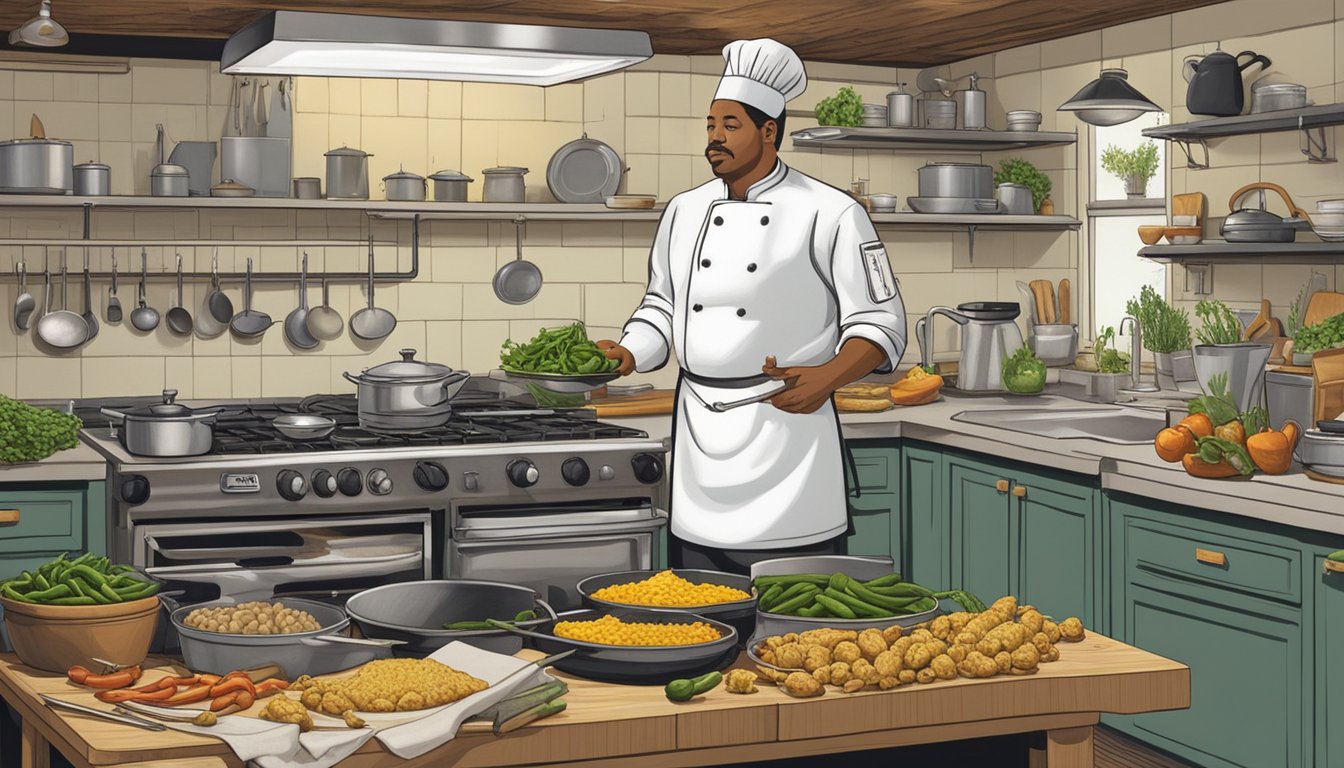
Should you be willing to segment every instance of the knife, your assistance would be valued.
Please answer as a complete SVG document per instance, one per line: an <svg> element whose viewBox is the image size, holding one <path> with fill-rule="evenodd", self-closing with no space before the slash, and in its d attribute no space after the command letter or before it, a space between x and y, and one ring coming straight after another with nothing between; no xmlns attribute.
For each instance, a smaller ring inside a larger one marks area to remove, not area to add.
<svg viewBox="0 0 1344 768"><path fill-rule="evenodd" d="M119 714L89 707L58 699L46 694L39 694L44 702L50 707L65 709L153 731L163 731L167 730L166 726L128 714Z"/></svg>

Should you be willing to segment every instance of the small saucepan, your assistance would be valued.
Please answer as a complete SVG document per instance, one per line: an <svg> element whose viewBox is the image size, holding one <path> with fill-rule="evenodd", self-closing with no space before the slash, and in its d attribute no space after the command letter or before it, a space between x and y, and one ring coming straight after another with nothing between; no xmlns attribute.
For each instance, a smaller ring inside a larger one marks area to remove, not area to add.
<svg viewBox="0 0 1344 768"><path fill-rule="evenodd" d="M287 437L298 440L312 440L324 438L334 431L336 424L334 420L328 417L315 414L297 413L287 413L276 417L272 420L272 424L278 432Z"/></svg>
<svg viewBox="0 0 1344 768"><path fill-rule="evenodd" d="M132 455L153 457L180 457L201 455L209 452L213 445L213 422L219 410L195 410L175 402L177 390L167 389L162 392L162 402L131 410L119 411L104 407L99 412L123 424L119 434L120 442Z"/></svg>

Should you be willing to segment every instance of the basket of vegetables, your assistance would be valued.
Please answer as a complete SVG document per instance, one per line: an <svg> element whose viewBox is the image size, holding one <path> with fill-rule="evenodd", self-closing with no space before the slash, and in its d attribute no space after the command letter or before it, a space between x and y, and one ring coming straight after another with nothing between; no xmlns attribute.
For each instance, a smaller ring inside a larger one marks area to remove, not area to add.
<svg viewBox="0 0 1344 768"><path fill-rule="evenodd" d="M88 664L94 657L129 666L143 662L153 639L159 615L159 582L149 580L129 566L109 564L108 558L86 554L71 560L64 553L34 570L0 582L0 605L3 609L5 626L14 650L24 664L47 671L63 673L72 666Z"/></svg>
<svg viewBox="0 0 1344 768"><path fill-rule="evenodd" d="M556 328L544 328L526 344L519 344L508 338L502 346L500 366L507 376L552 392L565 393L580 393L593 390L620 376L616 371L618 361L608 358L588 336L582 322L576 322L567 326Z"/></svg>

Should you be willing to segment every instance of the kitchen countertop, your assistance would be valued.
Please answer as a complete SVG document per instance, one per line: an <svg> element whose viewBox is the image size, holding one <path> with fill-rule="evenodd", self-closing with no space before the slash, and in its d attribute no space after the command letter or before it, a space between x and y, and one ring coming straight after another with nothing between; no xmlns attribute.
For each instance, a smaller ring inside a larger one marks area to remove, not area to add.
<svg viewBox="0 0 1344 768"><path fill-rule="evenodd" d="M417 759L401 760L385 752L374 738L339 765L354 768L393 766L608 766L612 768L655 768L747 762L1045 730L1045 752L1032 764L1058 768L1093 766L1092 730L1101 712L1134 713L1184 708L1190 704L1190 675L1187 666L1090 632L1082 642L1061 644L1061 658L1031 675L955 680L846 695L831 688L820 698L796 699L765 685L752 695L729 694L722 686L688 703L668 702L660 686L623 686L580 679L552 671L568 683L567 710L500 738L491 734L488 723L466 723L455 739ZM152 732L45 707L37 696L43 693L108 711L88 689L76 688L62 677L21 666L13 654L0 654L0 693L23 717L23 768L46 764L29 758L52 743L78 767L160 761L152 764L241 766L233 753L217 739L172 731ZM166 660L146 660L144 680L159 679ZM744 654L735 666L751 668Z"/></svg>
<svg viewBox="0 0 1344 768"><path fill-rule="evenodd" d="M941 400L919 407L896 407L881 413L841 413L842 434L849 439L913 439L1001 458L1098 477L1102 488L1214 511L1344 536L1344 486L1311 480L1296 463L1287 475L1273 476L1258 473L1250 479L1202 479L1189 476L1180 465L1159 460L1151 444L1125 445L1090 439L1056 439L951 420L954 415L966 410L992 408L1037 408L1052 405L1101 408L1115 407L1049 394L1033 397L999 396L961 396L945 393ZM653 438L668 438L671 433L671 415L605 420L647 431Z"/></svg>
<svg viewBox="0 0 1344 768"><path fill-rule="evenodd" d="M74 448L58 452L52 456L40 461L17 464L0 464L0 484L104 480L106 476L106 463L103 457L81 440Z"/></svg>

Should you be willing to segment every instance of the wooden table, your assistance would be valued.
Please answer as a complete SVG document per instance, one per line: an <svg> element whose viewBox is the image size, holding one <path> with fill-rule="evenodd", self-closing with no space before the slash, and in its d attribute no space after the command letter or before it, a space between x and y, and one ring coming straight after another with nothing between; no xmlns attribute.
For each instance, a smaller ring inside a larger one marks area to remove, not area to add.
<svg viewBox="0 0 1344 768"><path fill-rule="evenodd" d="M340 765L356 768L395 766L455 766L463 768L528 765L639 768L717 765L1032 732L1045 732L1045 749L1033 751L1033 767L1090 768L1093 764L1092 732L1100 713L1136 713L1189 707L1191 678L1186 666L1092 633L1081 643L1060 645L1062 658L1030 676L1004 676L983 680L962 679L848 695L829 687L824 697L797 700L772 687L751 695L728 694L722 687L689 703L669 703L660 687L617 686L568 677L567 711L503 737L495 737L484 723L467 723L453 741L415 760L404 761L388 753L373 739ZM20 666L13 654L0 654L0 694L23 718L22 768L46 768L49 743L76 766L124 765L191 768L236 768L242 765L221 741L174 731L153 732L66 711L50 711L38 698L39 692L105 709L89 691L71 685L62 677ZM146 670L144 680L154 680L162 673ZM166 659L150 659L146 665L167 664Z"/></svg>

